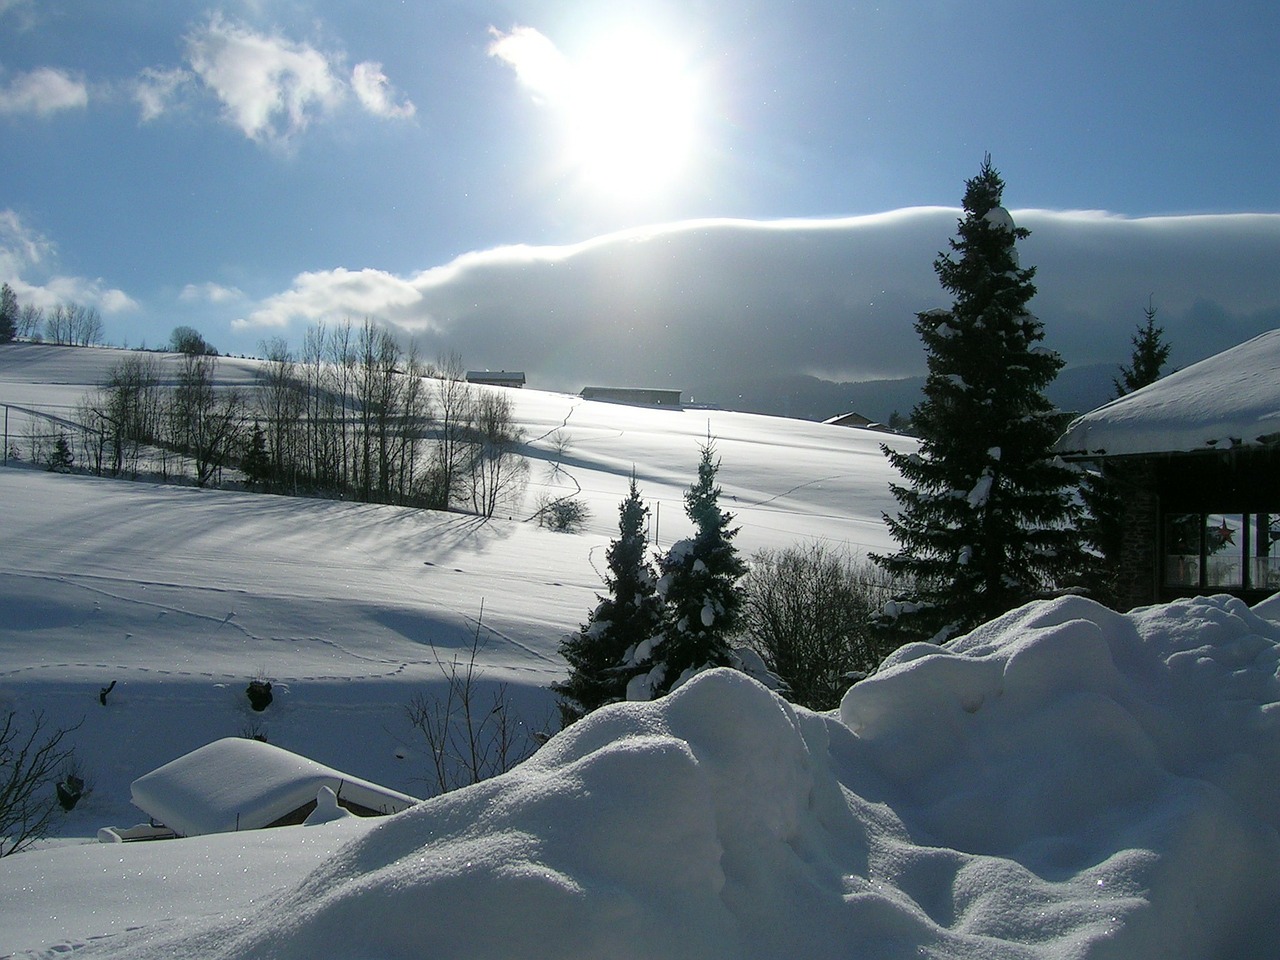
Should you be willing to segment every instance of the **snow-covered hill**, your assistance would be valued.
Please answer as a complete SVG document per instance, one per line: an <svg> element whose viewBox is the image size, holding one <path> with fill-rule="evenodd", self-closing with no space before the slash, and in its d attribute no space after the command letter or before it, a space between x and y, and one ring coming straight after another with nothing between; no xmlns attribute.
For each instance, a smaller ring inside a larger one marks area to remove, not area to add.
<svg viewBox="0 0 1280 960"><path fill-rule="evenodd" d="M889 545L879 514L893 508L879 434L740 414L641 410L528 391L517 393L517 416L534 439L560 428L573 435L565 479L535 464L530 501L540 486L579 483L595 514L584 534L553 534L514 517L492 521L384 507L60 476L20 466L0 470L0 704L69 724L93 792L59 825L63 843L0 860L0 956L57 956L71 948L106 957L760 957L1239 958L1280 955L1280 611L1217 597L1117 616L1082 599L1030 606L943 647L907 647L828 716L795 709L737 673L713 671L656 704L610 706L560 735L514 772L390 817L144 844L75 844L103 825L136 822L127 800L130 780L208 741L261 728L272 742L386 786L423 795L426 761L403 716L406 701L439 680L439 663L470 642L483 602L482 665L489 679L509 683L526 718L549 710L557 640L585 617L632 465L657 509L661 543L684 535L680 498L708 432L716 437L727 504L738 514L744 551L820 536L861 550ZM69 411L110 352L0 346L0 404ZM256 675L273 679L278 697L264 715L250 711L243 688ZM226 360L225 375L250 378L252 363ZM534 440L533 456L552 457L550 441ZM104 707L97 691L118 680Z"/></svg>

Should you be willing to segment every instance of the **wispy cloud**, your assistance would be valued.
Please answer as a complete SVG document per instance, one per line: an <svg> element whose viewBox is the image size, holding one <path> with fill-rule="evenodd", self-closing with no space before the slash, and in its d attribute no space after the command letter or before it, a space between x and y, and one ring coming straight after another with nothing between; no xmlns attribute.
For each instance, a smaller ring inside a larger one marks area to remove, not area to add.
<svg viewBox="0 0 1280 960"><path fill-rule="evenodd" d="M169 110L183 89L191 84L193 77L191 73L181 68L164 69L158 68L145 68L138 76L133 85L133 98L139 104L142 122L148 122L158 118Z"/></svg>
<svg viewBox="0 0 1280 960"><path fill-rule="evenodd" d="M87 107L89 97L86 83L64 70L50 67L42 67L16 76L0 90L0 114L32 113L41 116L47 116L60 111Z"/></svg>
<svg viewBox="0 0 1280 960"><path fill-rule="evenodd" d="M278 328L325 319L374 316L420 337L424 346L459 350L473 364L526 369L545 387L577 390L588 380L661 385L713 384L719 392L793 373L852 380L922 374L925 360L912 324L916 312L950 303L932 271L932 261L954 233L959 210L917 207L876 216L831 220L750 221L714 220L677 223L617 233L562 247L503 247L464 255L447 264L404 277L382 271L337 269L300 274L288 290L258 303L236 326ZM1093 212L1015 211L1015 219L1033 232L1020 246L1022 261L1038 268L1033 309L1045 322L1048 345L1074 364L1123 362L1150 293L1180 365L1280 324L1280 300L1269 265L1280 262L1280 215L1130 219Z"/></svg>
<svg viewBox="0 0 1280 960"><path fill-rule="evenodd" d="M367 111L376 116L388 118L409 118L415 114L416 108L412 101L404 97L394 89L383 71L381 63L367 61L356 65L352 73L352 87L360 103Z"/></svg>
<svg viewBox="0 0 1280 960"><path fill-rule="evenodd" d="M218 304L232 302L244 299L244 294L239 288L226 286L212 282L207 282L202 284L186 284L179 294L179 300L183 302L205 302Z"/></svg>
<svg viewBox="0 0 1280 960"><path fill-rule="evenodd" d="M101 278L93 279L62 274L57 271L57 249L55 243L24 223L16 211L0 209L0 281L9 283L22 303L47 308L68 302L95 306L107 313L117 313L138 308L137 302L121 290L108 286Z"/></svg>

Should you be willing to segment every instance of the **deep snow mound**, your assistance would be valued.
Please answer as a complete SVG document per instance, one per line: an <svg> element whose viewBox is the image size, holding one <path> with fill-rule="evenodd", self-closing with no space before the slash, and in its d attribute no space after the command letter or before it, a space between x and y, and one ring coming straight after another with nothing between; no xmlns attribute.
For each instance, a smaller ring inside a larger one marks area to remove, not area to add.
<svg viewBox="0 0 1280 960"><path fill-rule="evenodd" d="M508 775L425 803L387 819L247 922L229 918L179 942L158 930L103 945L104 952L124 956L276 957L770 958L774 957L1237 958L1280 955L1280 841L1277 837L1280 736L1277 701L1280 625L1220 596L1118 615L1079 598L1029 605L945 646L911 645L849 691L838 713L820 715L794 708L745 676L723 669L702 674L659 702L607 706L555 737L538 755Z"/></svg>

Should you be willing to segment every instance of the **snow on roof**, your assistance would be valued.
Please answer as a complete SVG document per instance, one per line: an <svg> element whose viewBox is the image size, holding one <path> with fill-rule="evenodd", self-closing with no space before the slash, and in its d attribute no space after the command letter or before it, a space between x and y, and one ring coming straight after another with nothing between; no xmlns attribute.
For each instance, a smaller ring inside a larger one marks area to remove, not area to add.
<svg viewBox="0 0 1280 960"><path fill-rule="evenodd" d="M1108 456L1200 451L1280 442L1280 329L1264 333L1242 344L1172 374L1148 386L1109 403L1076 419L1058 442L1057 449L1064 454Z"/></svg>
<svg viewBox="0 0 1280 960"><path fill-rule="evenodd" d="M131 786L132 802L149 816L185 836L262 828L316 799L321 787L329 787L341 800L392 814L417 803L417 799L341 772L270 744L244 738L230 737L215 741L172 761L134 781Z"/></svg>

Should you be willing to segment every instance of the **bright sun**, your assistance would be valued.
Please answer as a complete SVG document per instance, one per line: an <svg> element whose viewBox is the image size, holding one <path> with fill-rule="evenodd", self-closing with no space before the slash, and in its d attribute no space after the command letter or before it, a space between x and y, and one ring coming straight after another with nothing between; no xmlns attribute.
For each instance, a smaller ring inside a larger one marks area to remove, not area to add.
<svg viewBox="0 0 1280 960"><path fill-rule="evenodd" d="M688 169L695 146L699 93L692 70L669 48L648 38L630 35L597 45L590 57L572 66L572 89L565 103L569 160L592 186L608 193L639 198L664 189Z"/></svg>

